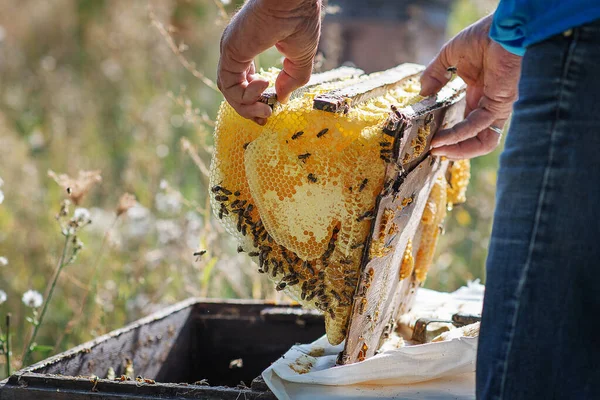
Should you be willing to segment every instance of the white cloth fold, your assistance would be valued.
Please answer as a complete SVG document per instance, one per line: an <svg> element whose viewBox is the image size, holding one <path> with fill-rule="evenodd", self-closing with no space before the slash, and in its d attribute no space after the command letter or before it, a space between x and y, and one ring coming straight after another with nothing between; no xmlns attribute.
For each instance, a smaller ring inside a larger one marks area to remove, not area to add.
<svg viewBox="0 0 600 400"><path fill-rule="evenodd" d="M474 399L474 377L477 346L477 338L461 337L446 341L407 346L384 351L359 363L335 367L338 354L343 348L343 343L332 347L324 336L310 344L295 345L278 360L263 372L263 378L273 393L281 400L375 399L387 398L402 399ZM464 310L480 310L483 296L483 286L476 283L452 293L439 293L423 289L418 293L413 313L420 317L428 317L418 313L427 310L440 312L439 306L444 308L444 314Z"/></svg>

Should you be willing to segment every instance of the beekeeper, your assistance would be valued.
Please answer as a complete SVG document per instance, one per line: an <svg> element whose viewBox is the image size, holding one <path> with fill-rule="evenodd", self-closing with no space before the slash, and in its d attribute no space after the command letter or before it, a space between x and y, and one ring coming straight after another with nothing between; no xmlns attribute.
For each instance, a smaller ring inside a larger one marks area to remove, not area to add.
<svg viewBox="0 0 600 400"><path fill-rule="evenodd" d="M600 168L597 161L600 141L600 0L501 0L495 12L465 29L447 43L421 77L422 95L434 95L450 78L449 67L456 67L459 76L468 84L466 119L452 128L438 132L432 144L432 153L454 159L470 158L489 153L500 143L504 125L513 110L512 120L501 159L497 185L497 202L487 264L487 282L477 364L477 397L481 399L600 399L600 342L597 329L600 303L597 287L600 277L600 215ZM257 101L269 83L256 75L252 59L274 45L285 57L282 70L276 81L277 98L285 103L292 91L308 82L319 38L321 5L319 0L248 0L223 33L218 71L218 85L227 100L239 114L262 125L271 114L270 107Z"/></svg>

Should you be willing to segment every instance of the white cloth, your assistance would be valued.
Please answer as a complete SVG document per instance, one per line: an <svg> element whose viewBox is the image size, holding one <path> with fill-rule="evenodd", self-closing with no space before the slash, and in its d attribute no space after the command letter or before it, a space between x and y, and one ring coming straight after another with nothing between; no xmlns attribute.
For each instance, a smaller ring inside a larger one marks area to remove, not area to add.
<svg viewBox="0 0 600 400"><path fill-rule="evenodd" d="M325 336L310 344L296 345L262 373L263 378L273 393L281 400L322 399L434 399L474 399L474 379L477 338L462 337L447 341L408 346L382 352L361 362L349 365L335 366L337 355L343 348L343 343L337 346L331 346ZM431 317L428 312L438 313L443 308L443 314L454 313L458 310L480 311L483 294L483 286L476 283L452 293L439 293L424 289L419 290L412 314L416 317Z"/></svg>

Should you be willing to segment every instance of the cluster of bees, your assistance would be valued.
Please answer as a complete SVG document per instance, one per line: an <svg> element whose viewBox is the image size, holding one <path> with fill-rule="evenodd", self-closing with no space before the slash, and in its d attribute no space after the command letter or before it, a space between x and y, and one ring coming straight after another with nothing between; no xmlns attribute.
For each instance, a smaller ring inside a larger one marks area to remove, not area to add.
<svg viewBox="0 0 600 400"><path fill-rule="evenodd" d="M215 199L220 203L219 210L219 218L232 214L237 214L237 230L244 236L251 235L254 249L247 253L252 257L258 257L259 273L270 274L274 278L281 274L281 278L275 287L278 292L288 287L301 284L301 300L308 302L314 301L315 308L328 313L332 319L336 319L335 306L350 306L354 289L358 282L357 278L351 276L355 269L348 269L348 275L344 279L344 284L349 290L338 291L334 290L328 290L325 283L325 270L318 271L316 261L302 260L296 253L276 244L272 237L266 230L260 218L254 219L251 213L255 206L246 201L238 199L239 191L232 191L220 185L216 185L211 188ZM334 227L326 250L319 260L322 267L327 267L334 252L340 229L339 225ZM354 262L349 258L342 258L337 261L343 265L350 265ZM245 252L244 246L238 246L238 252ZM198 252L194 255L202 255ZM363 181L361 185L367 183Z"/></svg>

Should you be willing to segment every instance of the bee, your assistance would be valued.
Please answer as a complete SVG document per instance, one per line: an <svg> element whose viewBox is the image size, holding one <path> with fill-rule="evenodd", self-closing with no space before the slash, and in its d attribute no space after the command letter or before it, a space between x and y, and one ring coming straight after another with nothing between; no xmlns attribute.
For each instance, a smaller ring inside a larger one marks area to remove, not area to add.
<svg viewBox="0 0 600 400"><path fill-rule="evenodd" d="M381 147L385 148L390 146L391 144L391 142L384 140L379 143Z"/></svg>
<svg viewBox="0 0 600 400"><path fill-rule="evenodd" d="M242 202L242 200L237 199L233 201L230 206L233 208L239 207ZM245 204L245 202L247 201L243 200L244 204ZM243 208L243 205L242 206Z"/></svg>
<svg viewBox="0 0 600 400"><path fill-rule="evenodd" d="M348 258L343 258L338 261L340 264L347 265L351 265L353 262L351 258L347 257Z"/></svg>
<svg viewBox="0 0 600 400"><path fill-rule="evenodd" d="M278 291L282 291L286 286L287 285L286 282L281 282L277 284L275 288Z"/></svg>
<svg viewBox="0 0 600 400"><path fill-rule="evenodd" d="M249 252L248 255L252 257L256 257L259 256L259 252L253 251L254 252Z"/></svg>
<svg viewBox="0 0 600 400"><path fill-rule="evenodd" d="M345 278L344 282L345 286L349 286L347 287L354 289L356 287L357 281L356 279L346 280Z"/></svg>
<svg viewBox="0 0 600 400"><path fill-rule="evenodd" d="M401 114L395 105L392 104L391 107L391 109L398 118L401 118L402 117Z"/></svg>
<svg viewBox="0 0 600 400"><path fill-rule="evenodd" d="M303 131L299 131L292 135L291 139L294 140L298 139L298 138L304 134L304 132Z"/></svg>
<svg viewBox="0 0 600 400"><path fill-rule="evenodd" d="M215 199L220 202L228 201L229 200L228 196L222 195L219 195L215 196Z"/></svg>
<svg viewBox="0 0 600 400"><path fill-rule="evenodd" d="M308 261L304 261L302 265L303 268L306 268L310 270L312 275L316 274L315 273L314 269L310 262Z"/></svg>
<svg viewBox="0 0 600 400"><path fill-rule="evenodd" d="M216 185L212 187L211 191L214 193L222 192L223 194L228 196L232 194L232 192L225 188L219 185Z"/></svg>
<svg viewBox="0 0 600 400"><path fill-rule="evenodd" d="M240 197L240 193L241 194L239 190L234 192L234 196L238 197L239 195Z"/></svg>
<svg viewBox="0 0 600 400"><path fill-rule="evenodd" d="M254 207L252 204L248 204L248 206L246 208L246 212L248 213L252 211Z"/></svg>
<svg viewBox="0 0 600 400"><path fill-rule="evenodd" d="M375 218L375 215L373 210L368 210L370 211L367 211L361 215L355 220L358 222L360 222L364 220L369 220Z"/></svg>
<svg viewBox="0 0 600 400"><path fill-rule="evenodd" d="M317 182L317 178L314 174L310 173L309 173L307 177L307 179L311 182L315 183Z"/></svg>
<svg viewBox="0 0 600 400"><path fill-rule="evenodd" d="M315 293L314 291L309 294L308 295L305 300L310 302L316 295L316 291Z"/></svg>
<svg viewBox="0 0 600 400"><path fill-rule="evenodd" d="M368 182L368 180L366 177L361 183L359 188L359 192L363 192L361 191L364 190Z"/></svg>
<svg viewBox="0 0 600 400"><path fill-rule="evenodd" d="M311 153L307 153L309 152L302 154L298 155L298 159L304 162L305 163L307 159L311 156Z"/></svg>
<svg viewBox="0 0 600 400"><path fill-rule="evenodd" d="M267 253L272 251L272 247L267 245L262 245L258 248L262 251L267 252Z"/></svg>
<svg viewBox="0 0 600 400"><path fill-rule="evenodd" d="M354 250L364 246L365 244L365 242L361 242L363 243L358 243L354 244L349 248L352 250Z"/></svg>
<svg viewBox="0 0 600 400"><path fill-rule="evenodd" d="M244 252L244 250L242 246L238 246L237 248L237 252L239 253Z"/></svg>
<svg viewBox="0 0 600 400"><path fill-rule="evenodd" d="M202 255L203 256L207 251L208 250L199 250L201 251L194 252L193 255L194 256L196 257L196 261L198 261Z"/></svg>
<svg viewBox="0 0 600 400"><path fill-rule="evenodd" d="M457 72L457 67L455 66L451 66L446 69L447 71L448 72L452 74L456 74Z"/></svg>
<svg viewBox="0 0 600 400"><path fill-rule="evenodd" d="M317 138L321 138L322 137L327 133L329 129L327 128L324 129L317 133Z"/></svg>
<svg viewBox="0 0 600 400"><path fill-rule="evenodd" d="M392 161L391 157L388 156L383 154L380 154L380 160L381 158L384 162L389 163L393 162Z"/></svg>
<svg viewBox="0 0 600 400"><path fill-rule="evenodd" d="M223 215L228 215L229 213L228 209L226 208L225 204L221 203L221 206L219 210L219 219L222 219Z"/></svg>
<svg viewBox="0 0 600 400"><path fill-rule="evenodd" d="M332 308L330 308L328 309L328 313L329 313L331 318L334 319L336 318L336 316Z"/></svg>
<svg viewBox="0 0 600 400"><path fill-rule="evenodd" d="M296 285L300 282L298 278L296 278L292 280L287 282L287 285L290 286Z"/></svg>
<svg viewBox="0 0 600 400"><path fill-rule="evenodd" d="M246 150L247 148L250 143L251 142L247 142L243 145L243 149Z"/></svg>
<svg viewBox="0 0 600 400"><path fill-rule="evenodd" d="M245 224L243 224L241 228L241 232L243 236L246 236L247 232L247 225Z"/></svg>
<svg viewBox="0 0 600 400"><path fill-rule="evenodd" d="M67 187L66 190L69 195L73 194L72 193L72 191L71 187Z"/></svg>
<svg viewBox="0 0 600 400"><path fill-rule="evenodd" d="M341 302L342 300L340 296L336 291L332 290L330 292L338 302Z"/></svg>

